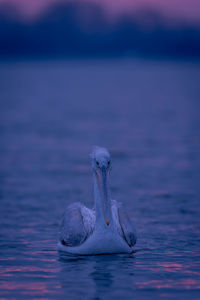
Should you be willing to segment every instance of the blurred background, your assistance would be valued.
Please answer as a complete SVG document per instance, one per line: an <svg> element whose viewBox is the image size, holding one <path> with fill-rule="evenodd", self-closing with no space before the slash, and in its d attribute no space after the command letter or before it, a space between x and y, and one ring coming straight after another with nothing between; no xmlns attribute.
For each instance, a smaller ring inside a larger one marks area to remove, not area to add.
<svg viewBox="0 0 200 300"><path fill-rule="evenodd" d="M149 0L136 1L126 0L109 1L89 0L36 0L32 1L18 0L0 0L0 55L6 57L60 57L113 57L126 56L155 57L198 58L200 55L200 5L198 0L177 0L173 1Z"/></svg>
<svg viewBox="0 0 200 300"><path fill-rule="evenodd" d="M200 286L200 207L199 203L200 149L200 4L199 0L81 0L0 0L0 218L0 298L5 299L104 299L198 299ZM122 202L137 230L138 238L134 255L123 255L80 257L65 257L57 253L57 243L59 223L66 206L77 200L92 208L93 204L92 177L89 154L93 145L105 146L110 150L113 162L111 181L111 197Z"/></svg>

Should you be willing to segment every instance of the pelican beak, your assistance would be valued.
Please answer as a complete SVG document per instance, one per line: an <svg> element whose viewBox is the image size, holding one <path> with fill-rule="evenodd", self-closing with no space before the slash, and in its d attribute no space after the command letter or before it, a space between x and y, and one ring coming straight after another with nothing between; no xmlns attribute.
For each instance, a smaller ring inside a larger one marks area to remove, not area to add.
<svg viewBox="0 0 200 300"><path fill-rule="evenodd" d="M102 168L97 170L96 172L97 178L97 183L99 188L101 192L101 196L102 206L103 214L106 225L109 226L110 224L110 205L108 201L109 200L108 197L107 179L107 177L108 169L107 169L103 167Z"/></svg>
<svg viewBox="0 0 200 300"><path fill-rule="evenodd" d="M98 169L96 172L96 177L99 190L101 188L100 179L100 173Z"/></svg>

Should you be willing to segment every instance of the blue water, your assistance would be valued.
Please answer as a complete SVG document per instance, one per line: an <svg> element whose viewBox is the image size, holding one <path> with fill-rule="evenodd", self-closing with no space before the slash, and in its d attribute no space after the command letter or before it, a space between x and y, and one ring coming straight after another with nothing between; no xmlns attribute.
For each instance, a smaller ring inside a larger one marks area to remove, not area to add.
<svg viewBox="0 0 200 300"><path fill-rule="evenodd" d="M6 62L0 64L0 238L0 299L104 299L200 299L200 146L200 64L185 62L164 62L124 60L91 61L30 62ZM107 146L111 152L113 159L113 167L111 181L112 198L122 201L137 229L138 241L133 255L113 255L82 257L60 256L57 251L57 240L59 223L65 207L75 201L80 201L91 207L93 203L92 178L89 155L92 145Z"/></svg>

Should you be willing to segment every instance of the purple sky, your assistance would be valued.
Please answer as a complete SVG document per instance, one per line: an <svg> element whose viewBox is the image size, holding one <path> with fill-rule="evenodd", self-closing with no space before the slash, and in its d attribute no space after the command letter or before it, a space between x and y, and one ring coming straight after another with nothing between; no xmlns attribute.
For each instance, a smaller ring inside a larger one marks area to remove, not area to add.
<svg viewBox="0 0 200 300"><path fill-rule="evenodd" d="M135 11L142 8L151 9L155 9L172 20L179 20L191 23L200 23L200 0L80 0L83 2L92 2L97 3L104 6L105 9L108 13L110 18L112 19L117 17L123 13L129 11ZM9 3L15 6L20 16L26 19L30 20L39 17L51 4L61 2L74 2L78 0L0 0L0 5Z"/></svg>

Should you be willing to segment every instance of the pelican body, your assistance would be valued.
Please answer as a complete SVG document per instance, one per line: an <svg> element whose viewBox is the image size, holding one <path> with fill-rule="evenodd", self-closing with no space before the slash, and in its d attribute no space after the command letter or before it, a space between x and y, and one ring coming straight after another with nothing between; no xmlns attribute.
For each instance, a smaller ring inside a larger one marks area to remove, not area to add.
<svg viewBox="0 0 200 300"><path fill-rule="evenodd" d="M58 249L68 253L82 255L87 255L119 253L131 253L136 242L136 233L126 213L123 209L121 203L110 199L109 176L111 168L111 159L110 154L106 148L94 147L92 154L92 165L94 181L94 209L90 209L78 202L68 206L64 214L60 227Z"/></svg>

